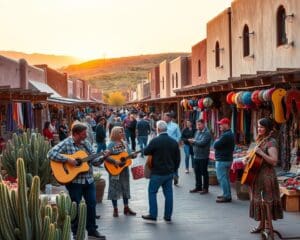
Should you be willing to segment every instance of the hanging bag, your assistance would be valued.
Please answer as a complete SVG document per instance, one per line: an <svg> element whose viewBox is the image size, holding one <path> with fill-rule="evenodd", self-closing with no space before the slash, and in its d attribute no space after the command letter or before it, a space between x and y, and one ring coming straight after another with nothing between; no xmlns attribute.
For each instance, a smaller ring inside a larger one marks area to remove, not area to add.
<svg viewBox="0 0 300 240"><path fill-rule="evenodd" d="M139 161L141 160L137 160L136 162L135 160L135 163L131 168L132 175L134 180L136 180L140 179L144 177L144 165Z"/></svg>

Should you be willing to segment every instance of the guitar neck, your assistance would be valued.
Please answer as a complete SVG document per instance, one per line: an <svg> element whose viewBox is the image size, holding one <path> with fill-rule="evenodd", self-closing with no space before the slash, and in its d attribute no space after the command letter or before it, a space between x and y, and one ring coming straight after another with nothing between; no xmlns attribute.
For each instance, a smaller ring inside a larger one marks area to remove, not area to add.
<svg viewBox="0 0 300 240"><path fill-rule="evenodd" d="M98 157L103 156L103 154L101 151L100 153L92 154L85 158L81 159L82 162L87 162L92 160Z"/></svg>
<svg viewBox="0 0 300 240"><path fill-rule="evenodd" d="M132 158L132 156L141 152L141 150L137 150L139 151L136 151L130 154L126 157L125 156L125 160Z"/></svg>

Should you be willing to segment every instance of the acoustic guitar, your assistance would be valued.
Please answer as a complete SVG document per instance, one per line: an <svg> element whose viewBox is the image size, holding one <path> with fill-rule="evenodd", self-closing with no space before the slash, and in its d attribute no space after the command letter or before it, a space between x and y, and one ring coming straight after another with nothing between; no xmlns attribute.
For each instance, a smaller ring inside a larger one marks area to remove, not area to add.
<svg viewBox="0 0 300 240"><path fill-rule="evenodd" d="M244 169L243 176L242 174L241 184L246 184L250 186L251 186L254 181L259 170L260 169L263 162L263 158L260 155L256 154L254 150L248 154L248 157L249 159ZM257 146L259 147L262 144L272 135L272 130L269 135L260 141Z"/></svg>
<svg viewBox="0 0 300 240"><path fill-rule="evenodd" d="M71 165L67 162L63 162L52 160L50 161L50 165L54 176L59 183L64 184L70 183L72 181L76 178L78 174L86 172L88 172L90 167L89 168L88 162L97 158L100 157L99 162L100 160L100 162L104 160L106 156L101 152L96 154L89 155L84 151L80 150L72 154L61 154L66 157L75 159L77 162L76 166Z"/></svg>
<svg viewBox="0 0 300 240"><path fill-rule="evenodd" d="M132 163L132 157L137 154L141 152L141 150L129 154L126 152L122 152L116 155L111 155L105 159L104 165L106 169L111 175L116 176L120 174L123 170L125 168L131 165Z"/></svg>

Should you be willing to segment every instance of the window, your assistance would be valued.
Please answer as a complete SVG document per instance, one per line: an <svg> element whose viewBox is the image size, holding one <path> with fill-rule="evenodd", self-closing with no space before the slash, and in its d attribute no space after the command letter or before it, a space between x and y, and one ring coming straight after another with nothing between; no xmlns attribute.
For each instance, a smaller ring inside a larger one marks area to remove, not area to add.
<svg viewBox="0 0 300 240"><path fill-rule="evenodd" d="M174 88L174 74L172 74L172 88Z"/></svg>
<svg viewBox="0 0 300 240"><path fill-rule="evenodd" d="M277 46L283 45L288 43L288 41L286 31L286 23L285 21L286 17L286 13L285 9L282 5L278 8L277 13Z"/></svg>
<svg viewBox="0 0 300 240"><path fill-rule="evenodd" d="M250 55L250 46L249 33L249 29L248 25L245 25L243 31L243 56L246 57Z"/></svg>
<svg viewBox="0 0 300 240"><path fill-rule="evenodd" d="M178 88L178 73L176 71L176 88Z"/></svg>
<svg viewBox="0 0 300 240"><path fill-rule="evenodd" d="M162 77L162 89L164 89L164 77Z"/></svg>
<svg viewBox="0 0 300 240"><path fill-rule="evenodd" d="M215 65L216 67L220 67L220 51L219 42L217 41L215 45Z"/></svg>
<svg viewBox="0 0 300 240"><path fill-rule="evenodd" d="M198 60L198 77L201 77L201 62L202 61Z"/></svg>

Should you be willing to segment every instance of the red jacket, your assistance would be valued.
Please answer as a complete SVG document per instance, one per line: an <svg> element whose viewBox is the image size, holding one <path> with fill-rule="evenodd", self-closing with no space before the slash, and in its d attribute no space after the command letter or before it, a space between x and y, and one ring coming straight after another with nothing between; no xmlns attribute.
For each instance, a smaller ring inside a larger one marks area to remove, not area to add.
<svg viewBox="0 0 300 240"><path fill-rule="evenodd" d="M48 129L43 129L43 133L44 137L48 139L49 140L53 140L53 133L47 128Z"/></svg>

